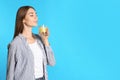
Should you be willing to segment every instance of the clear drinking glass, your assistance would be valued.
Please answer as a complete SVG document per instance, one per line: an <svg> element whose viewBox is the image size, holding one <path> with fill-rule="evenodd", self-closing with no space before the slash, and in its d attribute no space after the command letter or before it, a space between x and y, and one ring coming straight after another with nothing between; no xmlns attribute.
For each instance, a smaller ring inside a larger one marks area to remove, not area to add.
<svg viewBox="0 0 120 80"><path fill-rule="evenodd" d="M48 36L48 29L45 25L44 27L44 23L41 27L40 25L39 32L40 35Z"/></svg>

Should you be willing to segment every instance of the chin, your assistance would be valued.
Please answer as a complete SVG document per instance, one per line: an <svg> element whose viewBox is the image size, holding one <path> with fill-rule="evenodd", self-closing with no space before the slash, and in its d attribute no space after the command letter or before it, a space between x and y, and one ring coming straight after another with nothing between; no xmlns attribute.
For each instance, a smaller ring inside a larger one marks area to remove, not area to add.
<svg viewBox="0 0 120 80"><path fill-rule="evenodd" d="M37 24L32 25L35 26L37 26Z"/></svg>

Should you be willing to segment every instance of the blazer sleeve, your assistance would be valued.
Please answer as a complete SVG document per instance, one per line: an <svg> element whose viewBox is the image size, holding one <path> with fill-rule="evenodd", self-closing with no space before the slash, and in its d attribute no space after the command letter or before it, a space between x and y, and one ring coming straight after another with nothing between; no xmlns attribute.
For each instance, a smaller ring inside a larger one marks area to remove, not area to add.
<svg viewBox="0 0 120 80"><path fill-rule="evenodd" d="M10 46L8 49L8 54L7 67L7 71L6 80L14 80L14 76L15 64L15 59L16 47L15 47L11 45Z"/></svg>
<svg viewBox="0 0 120 80"><path fill-rule="evenodd" d="M49 46L45 46L46 50L47 62L48 65L53 66L54 66L56 62L55 63L55 59L54 54L51 47Z"/></svg>
<svg viewBox="0 0 120 80"><path fill-rule="evenodd" d="M49 46L45 46L45 45L42 40L41 36L37 34L34 35L42 42L42 43L45 50L46 55L47 59L47 64L51 66L54 66L55 64L55 59L54 54L51 47Z"/></svg>

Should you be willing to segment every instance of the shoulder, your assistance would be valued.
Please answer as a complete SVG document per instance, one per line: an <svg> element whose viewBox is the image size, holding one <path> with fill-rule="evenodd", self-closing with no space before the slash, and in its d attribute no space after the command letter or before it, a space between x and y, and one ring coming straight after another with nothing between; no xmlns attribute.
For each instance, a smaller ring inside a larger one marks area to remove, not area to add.
<svg viewBox="0 0 120 80"><path fill-rule="evenodd" d="M19 35L15 37L11 42L8 47L8 55L11 56L13 55L17 57L16 58L21 54L18 53L21 53L21 49L22 45L21 47L22 43L21 45L22 40L20 36Z"/></svg>
<svg viewBox="0 0 120 80"><path fill-rule="evenodd" d="M36 39L41 40L42 40L41 36L37 34L32 34L34 35Z"/></svg>
<svg viewBox="0 0 120 80"><path fill-rule="evenodd" d="M8 51L9 55L13 55L16 51L18 46L19 37L16 37L9 43L8 47Z"/></svg>
<svg viewBox="0 0 120 80"><path fill-rule="evenodd" d="M9 47L16 47L20 45L22 40L21 39L19 36L17 36L10 42Z"/></svg>
<svg viewBox="0 0 120 80"><path fill-rule="evenodd" d="M14 45L18 44L18 43L20 40L21 39L17 36L12 40L13 41L9 44Z"/></svg>

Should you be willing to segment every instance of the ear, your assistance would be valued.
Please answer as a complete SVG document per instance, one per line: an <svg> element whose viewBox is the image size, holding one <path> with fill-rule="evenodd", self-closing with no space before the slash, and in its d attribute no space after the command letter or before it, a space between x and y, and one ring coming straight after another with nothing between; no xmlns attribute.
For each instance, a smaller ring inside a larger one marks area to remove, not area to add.
<svg viewBox="0 0 120 80"><path fill-rule="evenodd" d="M22 22L25 23L25 19L24 18Z"/></svg>

